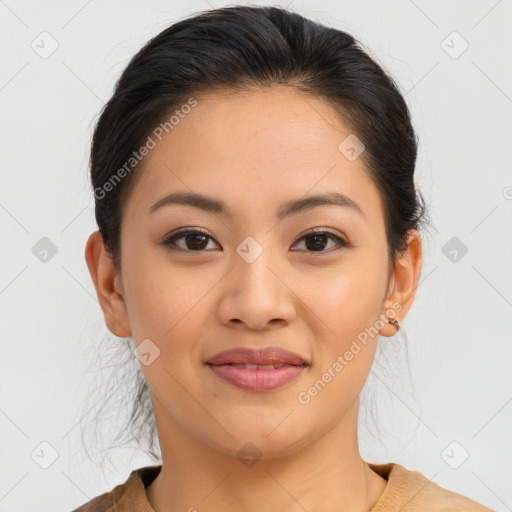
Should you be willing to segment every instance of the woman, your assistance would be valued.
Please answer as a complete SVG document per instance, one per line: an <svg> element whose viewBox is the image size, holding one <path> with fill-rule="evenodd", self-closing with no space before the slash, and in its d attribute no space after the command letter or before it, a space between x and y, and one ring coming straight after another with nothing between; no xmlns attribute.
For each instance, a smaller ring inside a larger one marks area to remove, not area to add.
<svg viewBox="0 0 512 512"><path fill-rule="evenodd" d="M424 475L395 463L375 464L364 461L359 454L357 431L359 396L372 365L378 338L394 336L412 305L421 272L422 256L420 229L426 217L424 202L414 183L416 141L407 106L393 81L350 35L278 8L237 6L205 12L174 24L153 38L129 63L101 115L93 137L91 165L98 228L87 241L86 258L108 329L118 337L132 337L150 395L162 454L162 464L135 469L125 483L83 505L76 511L324 511L489 511L484 506L430 482Z"/></svg>

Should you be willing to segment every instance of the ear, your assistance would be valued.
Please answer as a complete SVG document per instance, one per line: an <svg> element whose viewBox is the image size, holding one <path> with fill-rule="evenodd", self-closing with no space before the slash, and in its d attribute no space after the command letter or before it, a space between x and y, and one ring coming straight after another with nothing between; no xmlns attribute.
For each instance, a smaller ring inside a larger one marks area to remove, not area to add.
<svg viewBox="0 0 512 512"><path fill-rule="evenodd" d="M102 235L99 231L95 231L90 235L86 244L85 257L90 274L94 284L99 302L103 312L105 323L110 331L116 336L125 338L131 336L131 332L129 324L127 311L124 299L119 272L114 265L108 252L104 244Z"/></svg>
<svg viewBox="0 0 512 512"><path fill-rule="evenodd" d="M422 265L422 246L420 234L416 229L410 229L408 236L406 250L400 255L396 263L389 280L388 292L382 314L388 318L393 316L393 311L395 312L394 316L401 324L413 302L421 271ZM387 337L395 335L397 331L397 327L386 320L383 328L379 330L380 334Z"/></svg>

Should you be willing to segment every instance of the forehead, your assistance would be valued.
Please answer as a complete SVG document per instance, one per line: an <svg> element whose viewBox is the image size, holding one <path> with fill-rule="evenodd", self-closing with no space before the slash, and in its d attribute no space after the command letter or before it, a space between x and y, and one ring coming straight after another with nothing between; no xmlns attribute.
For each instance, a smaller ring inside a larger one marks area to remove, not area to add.
<svg viewBox="0 0 512 512"><path fill-rule="evenodd" d="M380 196L362 158L349 160L340 149L340 144L351 135L351 130L329 104L322 100L283 86L240 92L219 92L193 96L197 103L188 113L174 117L173 127L159 139L153 137L156 144L135 171L140 174L125 206L125 217L145 216L152 205L164 195L172 191L195 192L218 197L233 205L233 209L252 206L267 209L276 209L281 203L307 195L337 191L350 197L361 206L369 217L382 217L382 204Z"/></svg>

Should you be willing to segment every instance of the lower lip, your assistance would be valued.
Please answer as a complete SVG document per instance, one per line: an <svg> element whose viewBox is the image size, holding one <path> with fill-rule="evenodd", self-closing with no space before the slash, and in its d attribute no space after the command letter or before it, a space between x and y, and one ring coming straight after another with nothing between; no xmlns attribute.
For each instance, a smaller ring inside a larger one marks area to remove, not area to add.
<svg viewBox="0 0 512 512"><path fill-rule="evenodd" d="M241 389L255 391L264 391L273 390L281 387L298 377L306 367L302 366L286 365L282 367L274 369L249 369L237 367L229 365L209 365L210 367L217 376L231 384Z"/></svg>

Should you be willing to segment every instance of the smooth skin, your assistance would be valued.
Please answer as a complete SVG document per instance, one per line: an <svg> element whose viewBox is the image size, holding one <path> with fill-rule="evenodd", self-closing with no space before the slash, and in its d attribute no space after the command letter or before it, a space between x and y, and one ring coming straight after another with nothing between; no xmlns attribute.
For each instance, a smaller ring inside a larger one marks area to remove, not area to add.
<svg viewBox="0 0 512 512"><path fill-rule="evenodd" d="M85 255L108 329L118 337L133 336L136 345L149 338L161 354L142 370L150 387L162 454L162 471L146 490L149 502L157 512L187 511L302 512L368 511L384 491L387 481L371 470L359 454L357 431L359 396L370 371L379 337L395 336L397 327L387 322L376 322L397 302L401 309L396 315L401 323L412 305L421 270L422 256L420 233L411 229L406 250L390 273L382 200L361 157L351 161L337 147L351 132L328 104L281 85L240 93L210 93L197 97L198 105L146 155L124 210L121 234L121 270L115 268L97 231L88 238ZM219 352L241 346L253 348L279 346L297 353L312 363L297 379L272 392L244 391L218 378L204 362ZM379 331L306 405L298 400L351 345L360 332L377 324ZM285 202L334 191L345 194L359 205L363 214L348 206L321 205L277 221L277 212ZM233 215L227 217L187 205L167 205L150 214L150 207L171 192L191 192L207 195L224 202ZM264 252L249 264L236 250L247 237L252 237ZM162 243L180 227L201 229L208 237L183 236L170 245ZM330 238L304 238L313 228L327 230L352 245L346 248ZM258 449L254 465L241 461L249 443Z"/></svg>

